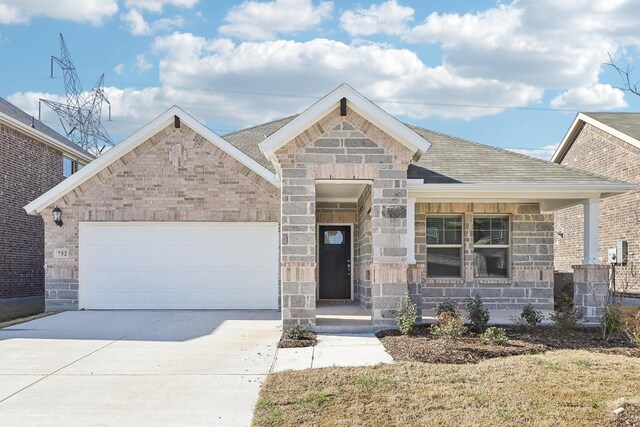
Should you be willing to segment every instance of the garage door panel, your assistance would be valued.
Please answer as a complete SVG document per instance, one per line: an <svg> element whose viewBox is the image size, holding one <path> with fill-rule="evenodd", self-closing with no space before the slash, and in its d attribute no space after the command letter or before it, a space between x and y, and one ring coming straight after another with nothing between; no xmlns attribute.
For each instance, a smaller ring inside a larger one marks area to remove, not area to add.
<svg viewBox="0 0 640 427"><path fill-rule="evenodd" d="M148 309L159 308L278 308L278 228L274 223L80 223L80 307L85 308L107 309L112 308Z"/></svg>

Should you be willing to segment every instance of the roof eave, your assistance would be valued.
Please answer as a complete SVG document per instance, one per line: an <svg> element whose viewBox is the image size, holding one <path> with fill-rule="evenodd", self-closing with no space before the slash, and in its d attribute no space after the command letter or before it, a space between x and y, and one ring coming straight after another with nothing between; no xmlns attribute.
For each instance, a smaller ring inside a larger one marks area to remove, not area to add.
<svg viewBox="0 0 640 427"><path fill-rule="evenodd" d="M18 128L22 132L38 140L59 150L65 154L73 156L78 160L82 160L88 163L93 161L95 157L66 145L46 134L4 113L0 112L0 121L5 121L10 126Z"/></svg>

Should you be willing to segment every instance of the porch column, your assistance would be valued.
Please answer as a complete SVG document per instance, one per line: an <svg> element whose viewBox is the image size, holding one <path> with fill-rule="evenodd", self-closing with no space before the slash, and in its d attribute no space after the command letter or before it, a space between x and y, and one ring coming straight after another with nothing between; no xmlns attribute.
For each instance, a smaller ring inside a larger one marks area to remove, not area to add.
<svg viewBox="0 0 640 427"><path fill-rule="evenodd" d="M415 252L415 208L416 198L408 198L407 201L407 242L407 264L412 265L416 265Z"/></svg>
<svg viewBox="0 0 640 427"><path fill-rule="evenodd" d="M583 245L583 265L599 264L599 256L598 252L599 244L599 212L600 198L591 198L583 201L584 215L584 226L583 230L584 234Z"/></svg>
<svg viewBox="0 0 640 427"><path fill-rule="evenodd" d="M300 168L282 168L281 204L281 304L283 328L288 329L295 325L314 326L316 321L315 315L316 303L316 229L315 180L307 177L307 170Z"/></svg>
<svg viewBox="0 0 640 427"><path fill-rule="evenodd" d="M374 180L372 187L371 229L372 251L371 277L372 307L372 324L394 324L395 309L399 301L403 301L408 291L407 270L407 204L406 171L388 170L379 170L380 176Z"/></svg>

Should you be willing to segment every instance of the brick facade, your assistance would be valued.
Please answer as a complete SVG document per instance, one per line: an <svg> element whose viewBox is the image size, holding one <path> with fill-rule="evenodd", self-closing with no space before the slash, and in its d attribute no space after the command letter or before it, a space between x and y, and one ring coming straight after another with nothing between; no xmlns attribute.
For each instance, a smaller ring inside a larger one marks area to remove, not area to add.
<svg viewBox="0 0 640 427"><path fill-rule="evenodd" d="M0 123L0 319L21 314L21 312L36 311L41 307L44 290L44 233L43 218L28 215L22 207L63 180L61 152L7 125Z"/></svg>
<svg viewBox="0 0 640 427"><path fill-rule="evenodd" d="M493 203L416 203L415 222L416 237L415 254L421 277L421 292L423 309L432 309L447 297L462 302L467 298L479 295L483 298L487 308L508 310L521 309L524 304L531 303L539 309L553 309L553 220L551 215L542 215L537 204ZM474 278L473 263L473 214L505 214L509 216L511 227L511 277L507 279ZM463 218L463 277L458 279L432 279L426 277L426 217L431 214L460 214Z"/></svg>
<svg viewBox="0 0 640 427"><path fill-rule="evenodd" d="M57 202L63 213L64 226L58 227L50 221L45 222L45 251L46 255L45 280L46 304L48 310L64 308L76 309L78 305L78 222L83 221L177 221L210 222L277 222L280 216L279 189L183 124L178 130L172 124L160 131ZM56 260L53 254L56 247L69 249L69 258ZM51 217L51 206L42 213L45 218Z"/></svg>
<svg viewBox="0 0 640 427"><path fill-rule="evenodd" d="M594 173L621 181L640 183L640 149L633 146L587 123L580 131L575 140L562 160L561 164L577 169ZM614 246L617 240L627 240L631 263L628 267L619 270L616 276L618 289L625 283L629 292L640 293L640 272L637 265L640 258L640 188L623 194L603 199L600 206L600 225L599 262L606 262L607 249ZM563 232L563 237L555 235L555 269L562 272L571 272L573 265L582 263L583 249L583 206L577 206L555 212L555 229Z"/></svg>

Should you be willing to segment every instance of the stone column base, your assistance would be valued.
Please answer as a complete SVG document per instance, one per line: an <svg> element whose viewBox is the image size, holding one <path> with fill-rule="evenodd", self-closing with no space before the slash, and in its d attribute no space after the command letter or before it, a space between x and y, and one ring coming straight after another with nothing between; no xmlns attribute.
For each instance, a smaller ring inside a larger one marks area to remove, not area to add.
<svg viewBox="0 0 640 427"><path fill-rule="evenodd" d="M371 273L372 313L372 323L375 325L395 325L395 310L399 302L403 301L408 292L411 295L407 280L407 264L386 264L378 263L370 265Z"/></svg>
<svg viewBox="0 0 640 427"><path fill-rule="evenodd" d="M295 325L312 326L316 324L316 262L281 262L281 269L282 299L281 304L283 328L287 329Z"/></svg>
<svg viewBox="0 0 640 427"><path fill-rule="evenodd" d="M574 294L574 305L583 315L583 322L587 325L599 325L602 318L609 294L609 265L573 265Z"/></svg>

